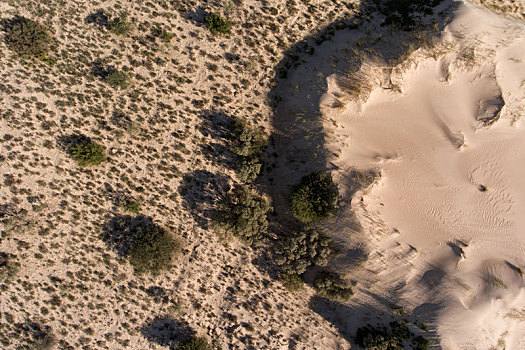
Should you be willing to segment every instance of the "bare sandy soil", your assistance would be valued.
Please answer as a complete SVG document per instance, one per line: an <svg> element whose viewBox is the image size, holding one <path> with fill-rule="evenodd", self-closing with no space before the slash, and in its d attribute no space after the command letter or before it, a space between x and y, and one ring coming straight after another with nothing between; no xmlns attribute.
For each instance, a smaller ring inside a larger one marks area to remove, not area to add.
<svg viewBox="0 0 525 350"><path fill-rule="evenodd" d="M328 93L324 96L321 108L334 156L329 158L343 173L350 167L380 170L382 178L359 199L354 196L348 215L356 215L364 230L378 241L367 240L370 254L365 264L372 273L368 278L372 283L364 289L376 291L415 314L431 316L439 344L443 349L525 349L525 323L522 315L525 307L525 285L523 280L525 229L525 187L521 178L525 162L525 130L523 126L525 82L524 23L496 15L470 4L462 4L435 46L417 50L405 61L384 75L384 71L368 68L365 72L369 81L389 82L371 88L369 94L356 96L339 85L337 74L328 78Z"/></svg>

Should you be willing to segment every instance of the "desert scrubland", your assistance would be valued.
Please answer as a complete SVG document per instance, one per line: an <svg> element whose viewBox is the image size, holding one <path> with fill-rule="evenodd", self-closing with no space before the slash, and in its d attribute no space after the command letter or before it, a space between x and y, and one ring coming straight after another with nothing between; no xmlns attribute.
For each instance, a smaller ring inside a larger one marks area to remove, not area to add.
<svg viewBox="0 0 525 350"><path fill-rule="evenodd" d="M518 1L395 1L387 0L337 1L150 1L0 0L0 347L4 349L429 349L525 349L524 237L525 187L520 179L525 162L523 116L525 112L525 3Z"/></svg>

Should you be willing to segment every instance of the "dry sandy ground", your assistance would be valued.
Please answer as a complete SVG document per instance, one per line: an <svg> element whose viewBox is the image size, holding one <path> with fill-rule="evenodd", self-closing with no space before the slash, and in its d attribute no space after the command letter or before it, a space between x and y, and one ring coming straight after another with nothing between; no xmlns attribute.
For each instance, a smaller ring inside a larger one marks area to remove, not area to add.
<svg viewBox="0 0 525 350"><path fill-rule="evenodd" d="M470 4L461 4L436 46L414 51L407 60L386 73L374 62L360 69L371 82L378 81L368 93L357 97L341 86L339 74L328 77L328 91L322 100L321 109L334 156L328 159L344 173L350 167L379 170L382 178L365 193L355 195L349 210L355 213L370 238L367 242L371 254L366 262L370 283L368 287L409 310L433 322L440 346L445 349L525 349L525 284L523 278L525 241L525 186L523 179L525 156L525 27L522 22L502 17Z"/></svg>
<svg viewBox="0 0 525 350"><path fill-rule="evenodd" d="M0 349L18 349L32 341L31 323L50 328L61 349L134 349L165 348L181 334L193 332L226 349L338 348L348 346L332 325L308 307L311 288L297 294L289 293L267 272L264 252L251 250L239 242L222 243L206 225L207 218L197 207L211 203L219 197L212 187L230 185L238 181L228 162L227 146L217 135L218 123L235 115L267 128L272 111L267 101L276 64L296 41L350 11L351 3L339 1L287 4L280 1L220 1L212 3L205 1L58 1L0 0L0 16L2 20L17 14L32 18L49 27L57 41L56 65L20 61L5 45L0 32L0 177L1 232L0 252L12 254L11 263L20 265L14 277L0 281ZM135 214L125 211L120 202L124 197L140 202L141 213L186 241L182 254L169 271L159 277L135 275L130 265L101 239L106 224L116 218ZM81 132L107 147L109 160L96 168L80 169L60 146L61 137ZM136 29L129 37L118 36L85 20L99 8L115 17L125 12ZM128 70L132 86L122 91L113 89L90 72L97 63ZM213 36L202 22L204 11L219 12L233 19L232 36ZM162 31L175 35L168 43L161 40Z"/></svg>

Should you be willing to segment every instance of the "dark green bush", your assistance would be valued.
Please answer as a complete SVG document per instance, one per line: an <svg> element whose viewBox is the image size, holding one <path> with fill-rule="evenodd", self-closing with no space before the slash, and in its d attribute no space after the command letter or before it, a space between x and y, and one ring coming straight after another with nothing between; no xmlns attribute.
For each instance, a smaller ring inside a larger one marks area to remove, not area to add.
<svg viewBox="0 0 525 350"><path fill-rule="evenodd" d="M279 276L279 280L287 290L292 292L302 290L304 287L304 282L302 278L296 273L284 273Z"/></svg>
<svg viewBox="0 0 525 350"><path fill-rule="evenodd" d="M214 34L220 33L221 34L229 34L231 31L231 24L230 20L222 18L219 14L215 13L210 13L205 17L205 21L208 29Z"/></svg>
<svg viewBox="0 0 525 350"><path fill-rule="evenodd" d="M126 36L130 34L133 29L133 25L124 18L116 18L108 22L108 26L107 26L109 31L116 35Z"/></svg>
<svg viewBox="0 0 525 350"><path fill-rule="evenodd" d="M134 236L129 250L127 253L130 262L137 273L143 273L148 272L156 274L169 267L172 261L173 255L180 250L181 246L180 242L173 237L163 228L154 224L149 224L145 225L140 225L136 227Z"/></svg>
<svg viewBox="0 0 525 350"><path fill-rule="evenodd" d="M13 19L4 21L5 41L8 48L15 52L21 57L25 59L30 59L34 58L45 59L47 54L50 49L52 42L52 38L44 26L30 19L16 15Z"/></svg>
<svg viewBox="0 0 525 350"><path fill-rule="evenodd" d="M192 336L192 337L178 344L175 348L177 350L212 350L212 347L204 337Z"/></svg>
<svg viewBox="0 0 525 350"><path fill-rule="evenodd" d="M106 160L105 148L101 145L88 139L84 142L80 142L76 144L71 147L71 155L74 160L78 163L78 165L83 167L88 166L95 166L101 163Z"/></svg>
<svg viewBox="0 0 525 350"><path fill-rule="evenodd" d="M415 336L408 328L406 321L394 321L390 323L390 330L385 326L379 329L375 328L370 325L365 326L358 329L356 335L355 340L356 344L365 349L393 349L391 350L397 349L401 350L404 349L404 342L412 338L412 348L414 349L423 350L428 348L429 344L428 340L421 336Z"/></svg>
<svg viewBox="0 0 525 350"><path fill-rule="evenodd" d="M130 80L129 76L125 72L117 70L113 70L113 71L105 76L104 79L111 87L116 89L118 87L122 90L124 90L128 88L130 84Z"/></svg>
<svg viewBox="0 0 525 350"><path fill-rule="evenodd" d="M284 273L292 273L301 274L305 272L307 268L313 265L324 266L327 264L327 259L331 252L330 243L330 239L321 235L317 232L311 229L295 232L292 235L281 238L275 249L276 256L275 260Z"/></svg>
<svg viewBox="0 0 525 350"><path fill-rule="evenodd" d="M386 17L382 25L391 25L394 29L408 31L415 29L420 20L421 15L432 15L434 7L440 4L444 0L383 0L378 2L379 11Z"/></svg>
<svg viewBox="0 0 525 350"><path fill-rule="evenodd" d="M389 334L385 331L369 326L358 328L355 340L356 344L365 349L398 349L392 346Z"/></svg>
<svg viewBox="0 0 525 350"><path fill-rule="evenodd" d="M242 238L250 245L261 240L268 227L267 213L271 208L270 204L262 197L255 194L245 187L237 187L222 200L220 204L219 209L216 214L216 219L218 226L227 232L230 232Z"/></svg>
<svg viewBox="0 0 525 350"><path fill-rule="evenodd" d="M309 223L318 221L327 217L335 212L338 193L337 185L333 181L330 172L315 172L302 178L299 184L292 189L292 193L290 197L290 206L295 217L304 223Z"/></svg>
<svg viewBox="0 0 525 350"><path fill-rule="evenodd" d="M353 294L351 287L346 281L342 279L340 275L335 273L325 271L320 273L314 280L313 285L319 296L335 301L341 301L348 300Z"/></svg>

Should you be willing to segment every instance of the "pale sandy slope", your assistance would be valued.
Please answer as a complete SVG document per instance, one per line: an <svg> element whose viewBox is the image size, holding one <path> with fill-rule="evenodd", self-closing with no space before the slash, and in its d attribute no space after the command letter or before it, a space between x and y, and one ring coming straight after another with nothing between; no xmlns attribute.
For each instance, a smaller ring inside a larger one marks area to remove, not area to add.
<svg viewBox="0 0 525 350"><path fill-rule="evenodd" d="M333 75L329 80L329 93L325 96L322 110L326 118L337 121L332 140L345 140L345 145L334 141L331 147L340 156L331 160L342 170L351 167L380 169L382 179L364 196L363 202L353 201L353 207L366 231L379 236L378 243L371 247L370 265L376 265L378 273L373 278L380 280L384 288L396 287L401 303L411 310L437 309L435 328L444 349L487 349L492 348L525 349L525 286L522 275L525 270L525 127L523 118L525 101L525 28L521 22L501 17L474 6L462 4L459 8L454 21L447 26L441 43L430 52L418 51L391 78L400 91L376 87L365 101L352 101L343 108L334 109L328 102L336 92L339 99L342 92ZM383 260L374 262L374 249L386 251L403 246L408 248L402 265ZM483 123L479 118L497 113L494 123ZM504 100L505 104L498 115L499 106ZM480 191L480 185L485 186L487 191Z"/></svg>

